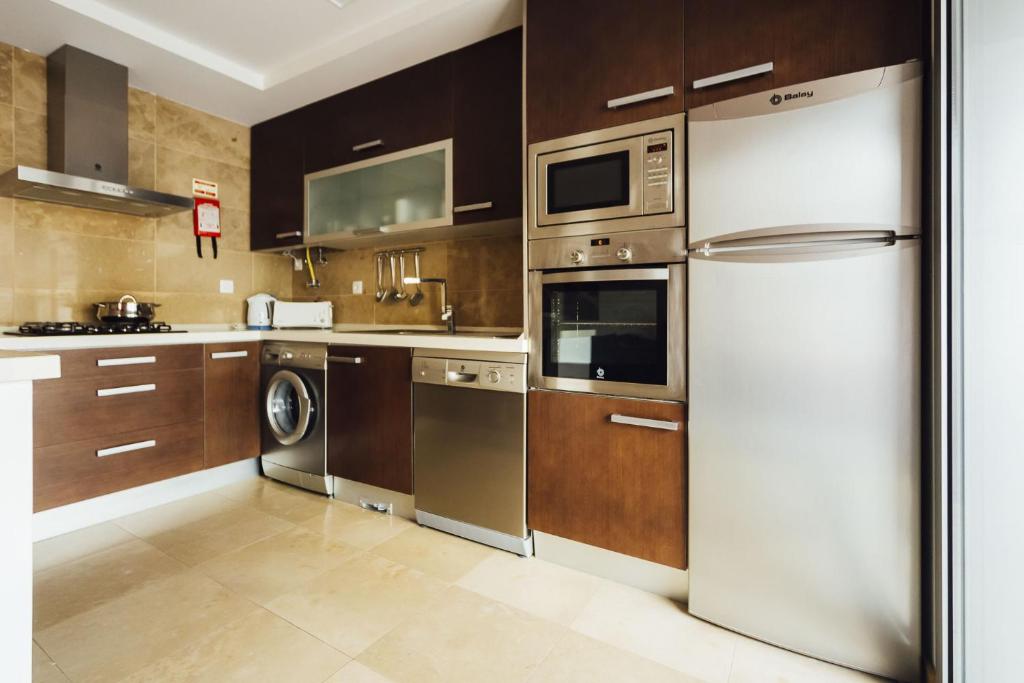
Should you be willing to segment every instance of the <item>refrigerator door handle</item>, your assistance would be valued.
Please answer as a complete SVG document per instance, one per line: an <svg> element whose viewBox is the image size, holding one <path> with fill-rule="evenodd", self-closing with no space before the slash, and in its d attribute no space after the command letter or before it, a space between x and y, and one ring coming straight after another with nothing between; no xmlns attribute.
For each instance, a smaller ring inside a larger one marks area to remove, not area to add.
<svg viewBox="0 0 1024 683"><path fill-rule="evenodd" d="M860 231L805 233L789 234L715 241L710 240L692 245L688 251L688 258L731 260L785 260L789 257L851 251L894 246L902 241L918 239L918 236L898 236L894 230L864 230Z"/></svg>

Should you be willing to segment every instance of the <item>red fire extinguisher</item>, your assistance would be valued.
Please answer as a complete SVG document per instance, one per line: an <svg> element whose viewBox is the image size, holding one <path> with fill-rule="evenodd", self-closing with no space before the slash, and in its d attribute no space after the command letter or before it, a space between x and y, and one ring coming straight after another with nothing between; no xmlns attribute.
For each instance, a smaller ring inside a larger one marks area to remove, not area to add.
<svg viewBox="0 0 1024 683"><path fill-rule="evenodd" d="M221 236L220 209L220 203L217 197L217 184L212 182L193 179L194 206L193 211L193 223L196 246L197 256L202 259L202 237L210 237L212 241L213 257L217 259L218 253L217 238Z"/></svg>

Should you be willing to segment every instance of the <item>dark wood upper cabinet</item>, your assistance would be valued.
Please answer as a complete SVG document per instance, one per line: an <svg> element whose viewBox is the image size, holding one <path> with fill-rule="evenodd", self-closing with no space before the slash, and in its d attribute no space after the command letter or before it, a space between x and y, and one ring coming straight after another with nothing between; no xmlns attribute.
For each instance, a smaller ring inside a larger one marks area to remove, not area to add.
<svg viewBox="0 0 1024 683"><path fill-rule="evenodd" d="M530 391L528 398L528 526L533 529L677 568L686 569L686 529L684 425L684 408L682 404L550 391ZM612 415L676 423L676 431L611 422Z"/></svg>
<svg viewBox="0 0 1024 683"><path fill-rule="evenodd" d="M832 76L899 63L923 56L924 10L921 0L900 0L896 2L839 0L687 0L685 7L685 35L686 105L688 109L723 100ZM771 71L699 88L693 88L695 81L769 63L774 63Z"/></svg>
<svg viewBox="0 0 1024 683"><path fill-rule="evenodd" d="M286 247L302 243L304 201L304 165L303 154L305 135L305 115L303 110L298 110L255 125L251 131L251 225L250 248L254 250Z"/></svg>
<svg viewBox="0 0 1024 683"><path fill-rule="evenodd" d="M452 137L452 54L446 54L317 102L307 107L309 119L305 152L305 172L309 173L402 150Z"/></svg>
<svg viewBox="0 0 1024 683"><path fill-rule="evenodd" d="M327 375L327 416L328 472L336 476L406 494L413 493L411 350L406 348L330 346Z"/></svg>
<svg viewBox="0 0 1024 683"><path fill-rule="evenodd" d="M531 143L653 118L683 111L683 0L632 0L628 2L594 2L590 0L529 0L526 11L527 141ZM671 95L615 108L608 108L608 100L669 87L675 88Z"/></svg>
<svg viewBox="0 0 1024 683"><path fill-rule="evenodd" d="M260 363L259 342L205 345L205 466L209 468L244 459L254 458L260 455Z"/></svg>
<svg viewBox="0 0 1024 683"><path fill-rule="evenodd" d="M454 219L456 225L516 217L522 214L522 28L517 28L459 50L453 54L454 180L454 206L469 210L456 211Z"/></svg>

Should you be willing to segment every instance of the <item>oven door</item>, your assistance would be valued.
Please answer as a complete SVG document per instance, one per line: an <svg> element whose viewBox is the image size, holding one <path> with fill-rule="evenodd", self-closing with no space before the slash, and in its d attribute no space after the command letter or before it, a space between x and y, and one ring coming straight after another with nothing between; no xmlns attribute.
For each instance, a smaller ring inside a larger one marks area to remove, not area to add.
<svg viewBox="0 0 1024 683"><path fill-rule="evenodd" d="M583 270L547 273L533 270L530 275L531 309L531 348L530 369L531 387L667 400L685 400L685 264L678 263L657 267Z"/></svg>
<svg viewBox="0 0 1024 683"><path fill-rule="evenodd" d="M540 227L638 216L643 214L642 180L643 152L643 137L633 137L538 155L537 160L537 189L538 195L536 225Z"/></svg>

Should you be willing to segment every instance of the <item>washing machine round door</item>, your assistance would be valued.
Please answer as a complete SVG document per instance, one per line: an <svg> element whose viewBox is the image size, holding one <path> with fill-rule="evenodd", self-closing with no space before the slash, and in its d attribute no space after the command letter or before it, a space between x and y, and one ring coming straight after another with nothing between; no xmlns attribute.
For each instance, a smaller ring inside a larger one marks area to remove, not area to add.
<svg viewBox="0 0 1024 683"><path fill-rule="evenodd" d="M274 374L267 385L265 400L265 415L268 425L277 441L283 445L294 445L307 436L315 422L316 413L315 398L305 381L296 373L290 370L282 369Z"/></svg>

